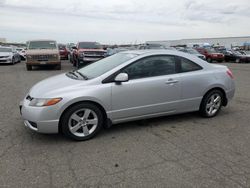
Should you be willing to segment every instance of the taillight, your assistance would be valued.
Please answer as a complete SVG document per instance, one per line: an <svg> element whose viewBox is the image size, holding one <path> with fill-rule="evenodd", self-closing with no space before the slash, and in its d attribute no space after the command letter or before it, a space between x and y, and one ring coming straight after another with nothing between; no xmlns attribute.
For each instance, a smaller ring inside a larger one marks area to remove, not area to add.
<svg viewBox="0 0 250 188"><path fill-rule="evenodd" d="M229 68L226 73L227 73L227 74L232 80L234 77L232 72Z"/></svg>

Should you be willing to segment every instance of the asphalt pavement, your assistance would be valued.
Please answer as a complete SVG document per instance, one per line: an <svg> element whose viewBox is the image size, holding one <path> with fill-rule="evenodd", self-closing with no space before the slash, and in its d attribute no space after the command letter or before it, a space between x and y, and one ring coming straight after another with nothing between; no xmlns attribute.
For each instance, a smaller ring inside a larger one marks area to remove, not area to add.
<svg viewBox="0 0 250 188"><path fill-rule="evenodd" d="M72 141L59 134L49 135L37 134L27 129L24 125L19 113L19 102L36 82L46 78L72 69L72 65L65 60L62 65L62 70L39 69L32 71L26 71L24 62L14 65L0 65L0 187L106 187L191 187L224 187L229 188L250 187L250 64L240 64L226 63L234 73L236 84L236 91L235 98L221 112L217 117L208 119L200 117L197 113L192 113L133 122L117 125L102 131L93 139L83 142Z"/></svg>

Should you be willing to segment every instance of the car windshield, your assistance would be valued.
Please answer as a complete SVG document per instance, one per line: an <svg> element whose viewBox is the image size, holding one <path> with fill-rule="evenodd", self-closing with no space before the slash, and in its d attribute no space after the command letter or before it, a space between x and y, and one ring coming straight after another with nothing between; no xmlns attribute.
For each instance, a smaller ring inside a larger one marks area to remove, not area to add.
<svg viewBox="0 0 250 188"><path fill-rule="evenodd" d="M95 78L109 71L127 61L137 56L137 54L129 53L118 53L116 54L100 60L96 62L82 68L78 70L81 74L85 75L89 79Z"/></svg>
<svg viewBox="0 0 250 188"><path fill-rule="evenodd" d="M63 50L67 47L64 45L58 45L58 48L61 50Z"/></svg>
<svg viewBox="0 0 250 188"><path fill-rule="evenodd" d="M232 51L233 54L238 55L244 55L242 54L238 51Z"/></svg>
<svg viewBox="0 0 250 188"><path fill-rule="evenodd" d="M207 49L208 52L211 53L218 53L212 48Z"/></svg>
<svg viewBox="0 0 250 188"><path fill-rule="evenodd" d="M191 54L198 54L198 52L194 49L189 48L185 50L187 51L187 52Z"/></svg>
<svg viewBox="0 0 250 188"><path fill-rule="evenodd" d="M56 49L57 47L56 42L54 41L30 41L29 44L28 49Z"/></svg>
<svg viewBox="0 0 250 188"><path fill-rule="evenodd" d="M0 47L0 52L12 52L12 49L10 48L6 48Z"/></svg>
<svg viewBox="0 0 250 188"><path fill-rule="evenodd" d="M93 42L81 42L78 44L78 48L81 49L102 49L102 47L99 43Z"/></svg>
<svg viewBox="0 0 250 188"><path fill-rule="evenodd" d="M164 46L157 44L147 44L146 48L149 49L164 49Z"/></svg>

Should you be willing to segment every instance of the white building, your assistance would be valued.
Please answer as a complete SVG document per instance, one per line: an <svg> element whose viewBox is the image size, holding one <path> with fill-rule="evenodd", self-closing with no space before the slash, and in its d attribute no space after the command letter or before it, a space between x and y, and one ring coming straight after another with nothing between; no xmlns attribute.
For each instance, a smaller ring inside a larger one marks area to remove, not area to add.
<svg viewBox="0 0 250 188"><path fill-rule="evenodd" d="M6 38L0 38L0 43L6 43Z"/></svg>
<svg viewBox="0 0 250 188"><path fill-rule="evenodd" d="M188 46L196 44L205 44L207 43L211 45L222 45L228 48L229 48L232 46L242 46L246 43L250 44L250 36L244 36L242 37L230 37L212 38L206 38L188 39L173 40L155 41L147 41L146 43L156 44L160 44L164 45L168 47L171 46L182 45L186 45Z"/></svg>

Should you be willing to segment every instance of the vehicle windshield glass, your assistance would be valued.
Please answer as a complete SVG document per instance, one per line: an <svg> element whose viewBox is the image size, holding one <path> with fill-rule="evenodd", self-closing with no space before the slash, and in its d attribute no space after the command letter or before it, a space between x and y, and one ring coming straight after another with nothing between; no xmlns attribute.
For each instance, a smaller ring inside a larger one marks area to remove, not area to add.
<svg viewBox="0 0 250 188"><path fill-rule="evenodd" d="M57 47L56 42L54 41L30 41L29 44L28 49L56 49Z"/></svg>
<svg viewBox="0 0 250 188"><path fill-rule="evenodd" d="M114 68L131 59L137 56L137 54L129 53L118 53L116 54L100 60L96 62L82 68L78 70L81 73L90 79L95 78L109 71Z"/></svg>
<svg viewBox="0 0 250 188"><path fill-rule="evenodd" d="M147 47L149 49L164 49L164 46L157 44L148 44Z"/></svg>
<svg viewBox="0 0 250 188"><path fill-rule="evenodd" d="M12 52L12 49L10 48L4 48L0 47L0 52Z"/></svg>
<svg viewBox="0 0 250 188"><path fill-rule="evenodd" d="M64 45L60 45L58 46L60 50L63 50L67 47Z"/></svg>
<svg viewBox="0 0 250 188"><path fill-rule="evenodd" d="M240 52L236 51L231 51L235 54L238 55L242 55Z"/></svg>
<svg viewBox="0 0 250 188"><path fill-rule="evenodd" d="M78 48L81 49L102 49L102 47L99 43L91 42L81 42L78 44Z"/></svg>
<svg viewBox="0 0 250 188"><path fill-rule="evenodd" d="M191 54L198 54L198 52L194 49L193 49L189 48L191 49L186 49L187 52Z"/></svg>
<svg viewBox="0 0 250 188"><path fill-rule="evenodd" d="M206 50L210 53L218 53L212 48Z"/></svg>

